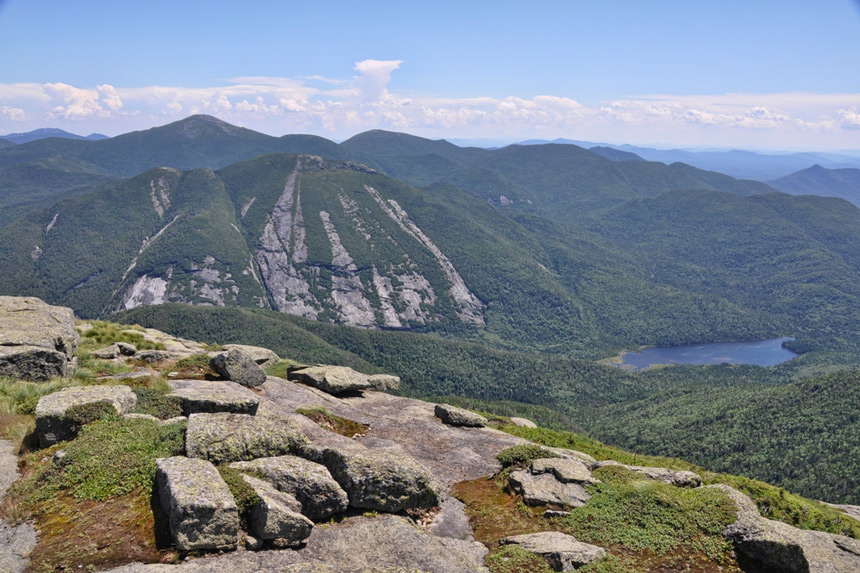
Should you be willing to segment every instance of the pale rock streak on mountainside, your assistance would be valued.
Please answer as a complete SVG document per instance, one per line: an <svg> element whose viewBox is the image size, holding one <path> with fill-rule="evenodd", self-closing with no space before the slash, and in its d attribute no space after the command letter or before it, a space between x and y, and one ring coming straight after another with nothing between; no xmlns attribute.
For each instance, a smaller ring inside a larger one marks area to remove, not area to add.
<svg viewBox="0 0 860 573"><path fill-rule="evenodd" d="M45 235L46 234L53 228L57 221L59 214L60 213L56 213L53 217L52 219L46 227L45 231Z"/></svg>
<svg viewBox="0 0 860 573"><path fill-rule="evenodd" d="M320 215L332 249L332 264L335 268L333 271L331 296L338 308L341 320L347 324L358 326L372 326L376 320L374 310L371 304L364 295L364 287L358 274L358 270L352 258L344 247L328 212L321 210Z"/></svg>
<svg viewBox="0 0 860 573"><path fill-rule="evenodd" d="M365 185L366 189L384 212L398 224L402 230L417 240L432 253L445 274L451 286L449 291L452 297L459 307L457 314L462 321L478 324L485 324L481 311L483 303L471 293L462 278L448 258L441 251L420 229L394 199L389 200L387 204L378 192L372 187Z"/></svg>
<svg viewBox="0 0 860 573"><path fill-rule="evenodd" d="M170 206L169 189L169 185L164 177L160 177L157 182L153 180L150 181L151 198L156 212L158 213L159 217L163 217L165 212Z"/></svg>

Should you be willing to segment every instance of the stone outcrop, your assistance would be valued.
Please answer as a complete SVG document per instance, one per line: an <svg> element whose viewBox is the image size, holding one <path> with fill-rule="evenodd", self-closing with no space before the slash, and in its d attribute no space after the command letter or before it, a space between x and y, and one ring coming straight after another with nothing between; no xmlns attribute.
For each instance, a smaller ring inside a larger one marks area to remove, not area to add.
<svg viewBox="0 0 860 573"><path fill-rule="evenodd" d="M476 427L482 427L486 425L487 421L485 417L467 410L446 404L437 404L434 409L435 416L441 419L443 423L455 426Z"/></svg>
<svg viewBox="0 0 860 573"><path fill-rule="evenodd" d="M254 415L257 411L260 400L245 390L232 383L227 382L189 380L173 380L168 382L173 390L170 396L178 397L181 401L183 415L187 416L198 413L213 413L222 412Z"/></svg>
<svg viewBox="0 0 860 573"><path fill-rule="evenodd" d="M331 515L345 511L350 503L346 493L333 478L325 466L294 456L279 456L232 463L231 466L242 471L248 471L262 474L265 480L280 491L293 495L301 505L301 512L312 520L318 521L328 519Z"/></svg>
<svg viewBox="0 0 860 573"><path fill-rule="evenodd" d="M161 505L169 519L171 534L178 549L184 551L222 549L231 549L236 547L238 540L239 519L238 510L232 495L215 466L206 461L178 456L156 460L156 480Z"/></svg>
<svg viewBox="0 0 860 573"><path fill-rule="evenodd" d="M573 483L590 484L599 483L599 481L591 476L591 472L584 461L577 459L551 458L537 459L530 464L530 471L533 475L548 474L552 474L557 481L564 483Z"/></svg>
<svg viewBox="0 0 860 573"><path fill-rule="evenodd" d="M400 377L386 374L376 374L368 377L368 381L372 390L377 391L385 392L393 390L398 390L401 382Z"/></svg>
<svg viewBox="0 0 860 573"><path fill-rule="evenodd" d="M511 417L510 422L517 426L521 427L532 428L537 428L537 425L532 421L524 418L516 417Z"/></svg>
<svg viewBox="0 0 860 573"><path fill-rule="evenodd" d="M626 465L612 460L607 460L594 463L594 469L609 466L619 466L636 473L642 474L651 479L679 487L688 487L692 488L701 486L702 480L700 475L690 471L678 470L641 466Z"/></svg>
<svg viewBox="0 0 860 573"><path fill-rule="evenodd" d="M45 381L55 377L68 377L74 374L77 367L77 351L78 335L73 311L68 308L48 305L38 298L0 296L0 375L33 381Z"/></svg>
<svg viewBox="0 0 860 573"><path fill-rule="evenodd" d="M239 351L252 359L263 368L267 368L280 360L279 356L273 351L267 348L256 346L237 344L224 345L224 349L228 351L234 349Z"/></svg>
<svg viewBox="0 0 860 573"><path fill-rule="evenodd" d="M298 452L304 445L306 440L303 434L290 422L279 417L224 413L201 413L189 415L186 436L186 456L203 459L216 463L252 460L258 458L271 457Z"/></svg>
<svg viewBox="0 0 860 573"><path fill-rule="evenodd" d="M253 388L263 384L266 380L266 374L262 367L249 355L236 348L231 348L230 350L223 352L217 354L211 358L209 363L210 367L222 377L244 386Z"/></svg>
<svg viewBox="0 0 860 573"><path fill-rule="evenodd" d="M761 516L755 503L746 495L726 485L720 484L709 486L726 492L738 508L737 520L723 531L723 535L734 544L736 551L755 563L785 573L815 572L826 573L846 573L860 571L860 542L851 538L819 531L800 530L785 523L767 519Z"/></svg>
<svg viewBox="0 0 860 573"><path fill-rule="evenodd" d="M538 533L512 536L501 539L500 544L505 545L512 544L517 545L528 551L535 553L544 557L555 571L571 571L604 557L607 552L601 547L578 541L572 536L560 532L549 531Z"/></svg>
<svg viewBox="0 0 860 573"><path fill-rule="evenodd" d="M554 505L569 507L578 507L584 505L590 498L582 483L569 482L567 483L559 481L553 473L544 473L534 474L529 470L513 471L509 476L509 481L513 490L522 496L524 503L531 506Z"/></svg>
<svg viewBox="0 0 860 573"><path fill-rule="evenodd" d="M297 547L303 544L310 535L313 528L313 522L300 513L301 505L292 495L279 491L265 481L244 474L243 479L253 489L260 499L258 503L253 505L250 509L250 533L260 539L273 542L280 547Z"/></svg>
<svg viewBox="0 0 860 573"><path fill-rule="evenodd" d="M41 447L47 447L59 442L71 439L76 436L78 423L70 414L70 410L75 407L101 403L106 403L112 406L119 415L125 414L136 406L137 397L128 386L121 385L115 386L97 385L91 386L66 388L40 398L35 409L36 425L36 430Z"/></svg>
<svg viewBox="0 0 860 573"><path fill-rule="evenodd" d="M409 455L382 450L370 449L356 446L351 448L329 448L324 451L322 461L330 471L332 476L347 493L351 507L388 512L395 512L417 508L428 508L438 505L441 500L441 488L429 472Z"/></svg>
<svg viewBox="0 0 860 573"><path fill-rule="evenodd" d="M303 383L319 389L330 394L336 395L351 392L366 390L371 388L369 377L348 367L338 366L329 366L321 365L298 370L289 373L289 379Z"/></svg>
<svg viewBox="0 0 860 573"><path fill-rule="evenodd" d="M97 350L91 353L93 357L101 359L115 359L121 356L134 356L138 349L132 344L122 342L118 342Z"/></svg>

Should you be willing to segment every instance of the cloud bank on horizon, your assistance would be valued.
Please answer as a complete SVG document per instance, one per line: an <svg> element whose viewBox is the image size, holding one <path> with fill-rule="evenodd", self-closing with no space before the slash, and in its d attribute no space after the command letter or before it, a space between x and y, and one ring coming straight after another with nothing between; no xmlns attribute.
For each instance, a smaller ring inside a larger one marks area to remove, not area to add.
<svg viewBox="0 0 860 573"><path fill-rule="evenodd" d="M860 149L860 94L772 93L744 93L688 95L654 94L625 97L588 106L566 96L444 98L433 95L403 95L388 88L404 61L366 59L355 64L352 78L297 77L237 77L220 86L204 87L159 86L127 87L110 85L76 86L65 83L0 83L0 133L20 132L43 127L58 127L80 134L100 132L112 135L157 126L195 114L209 114L235 124L270 134L310 133L339 140L369 129L401 131L427 137L495 139L501 141L565 138L626 143L725 146L782 149Z"/></svg>

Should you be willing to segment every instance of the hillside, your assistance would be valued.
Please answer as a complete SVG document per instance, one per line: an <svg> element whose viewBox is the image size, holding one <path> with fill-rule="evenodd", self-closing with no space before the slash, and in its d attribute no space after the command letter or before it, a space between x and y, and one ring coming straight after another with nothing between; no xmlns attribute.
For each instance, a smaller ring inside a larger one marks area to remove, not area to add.
<svg viewBox="0 0 860 573"><path fill-rule="evenodd" d="M810 195L842 198L860 207L860 168L827 169L819 165L815 165L809 168L799 171L769 182L770 185L779 190L792 195Z"/></svg>

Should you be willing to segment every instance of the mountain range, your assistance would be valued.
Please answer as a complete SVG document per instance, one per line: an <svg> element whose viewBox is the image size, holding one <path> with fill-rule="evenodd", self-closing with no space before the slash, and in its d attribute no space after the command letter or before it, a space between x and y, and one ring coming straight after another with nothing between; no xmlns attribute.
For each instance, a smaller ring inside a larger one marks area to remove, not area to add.
<svg viewBox="0 0 860 573"><path fill-rule="evenodd" d="M43 128L24 133L13 133L0 136L4 140L17 144L26 143L32 141L54 137L67 139L96 141L97 140L108 139L108 136L102 134L94 133L87 136L81 136L56 128Z"/></svg>

